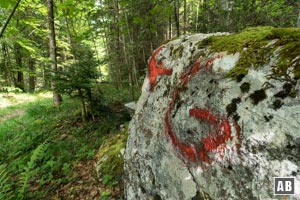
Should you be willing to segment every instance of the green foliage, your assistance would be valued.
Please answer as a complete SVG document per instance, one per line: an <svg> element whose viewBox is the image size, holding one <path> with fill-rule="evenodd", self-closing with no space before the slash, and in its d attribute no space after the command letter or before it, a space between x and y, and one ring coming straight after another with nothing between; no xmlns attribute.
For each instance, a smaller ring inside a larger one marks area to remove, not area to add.
<svg viewBox="0 0 300 200"><path fill-rule="evenodd" d="M0 3L0 8L3 7L1 8L6 8L11 7L15 4L13 3L17 3L15 1L11 0L1 0Z"/></svg>
<svg viewBox="0 0 300 200"><path fill-rule="evenodd" d="M68 66L66 66L66 69L60 72L58 83L58 91L64 94L67 94L72 95L74 91L75 92L76 92L80 89L87 90L91 90L93 82L99 77L99 73L97 71L97 61L95 60L93 52L88 46L82 44L75 48L76 49L75 53L74 53L76 57L76 61Z"/></svg>
<svg viewBox="0 0 300 200"><path fill-rule="evenodd" d="M23 104L1 110L0 115L0 142L0 199L47 199L54 194L57 188L62 185L73 182L78 179L78 174L73 172L79 162L89 159L93 159L98 149L106 138L106 134L116 132L121 123L122 125L125 119L121 113L116 114L107 105L106 109L99 110L100 113L97 118L97 122L88 122L83 125L76 111L79 104L75 99L65 98L63 103L59 109L52 106L52 99L40 99L35 102ZM3 118L11 113L18 112L19 108L26 112L9 118Z"/></svg>
<svg viewBox="0 0 300 200"><path fill-rule="evenodd" d="M48 141L46 141L38 146L33 152L30 158L30 160L25 167L25 171L20 175L20 182L21 188L18 195L18 199L24 199L25 196L27 192L27 185L30 178L33 174L35 165L38 160L42 159L43 155L45 152L48 146Z"/></svg>
<svg viewBox="0 0 300 200"><path fill-rule="evenodd" d="M200 5L200 12L197 20L191 22L191 24L195 26L201 30L197 31L204 32L216 32L220 31L233 32L237 32L242 30L248 27L265 26L284 27L291 27L295 26L297 18L298 11L295 10L299 6L297 2L293 1L289 1L283 0L274 1L268 0L264 1L234 0L228 1L218 0L214 0L205 2Z"/></svg>
<svg viewBox="0 0 300 200"><path fill-rule="evenodd" d="M97 62L94 56L92 51L89 46L83 44L79 44L76 48L73 53L75 57L75 62L65 67L67 68L63 70L58 74L58 78L56 81L56 89L58 93L63 94L67 94L73 97L78 97L81 103L82 117L82 121L86 121L88 113L86 103L90 109L90 113L94 119L94 107L97 106L96 103L97 102L92 93L92 90L99 76L97 69ZM96 97L99 101L99 92Z"/></svg>
<svg viewBox="0 0 300 200"><path fill-rule="evenodd" d="M103 191L102 193L101 191L101 200L108 200L111 195L111 192L107 191Z"/></svg>
<svg viewBox="0 0 300 200"><path fill-rule="evenodd" d="M13 186L9 176L9 172L5 166L4 165L0 165L0 200L4 200L11 199L13 195L13 193L12 186Z"/></svg>

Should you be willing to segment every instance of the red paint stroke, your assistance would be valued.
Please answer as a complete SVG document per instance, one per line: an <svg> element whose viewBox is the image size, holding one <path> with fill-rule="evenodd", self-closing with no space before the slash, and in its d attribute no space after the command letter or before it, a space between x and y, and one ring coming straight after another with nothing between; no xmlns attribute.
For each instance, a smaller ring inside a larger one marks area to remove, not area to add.
<svg viewBox="0 0 300 200"><path fill-rule="evenodd" d="M207 60L205 64L205 69L208 70L212 70L213 64L213 62L217 59L221 58L224 56L222 54L218 54L218 55Z"/></svg>
<svg viewBox="0 0 300 200"><path fill-rule="evenodd" d="M240 132L240 128L236 128L239 127L235 122L233 127L229 121L226 117L216 115L207 109L195 108L194 108L189 111L191 117L193 117L199 120L200 121L204 121L214 126L215 132L209 133L208 136L202 139L201 142L203 146L200 150L203 153L199 154L199 160L203 159L203 161L208 161L209 159L208 154L213 151L218 150L219 153L227 149L223 146L227 144L225 143L233 139L232 132L232 131L235 127L238 138L239 139Z"/></svg>
<svg viewBox="0 0 300 200"><path fill-rule="evenodd" d="M162 47L157 48L153 53L151 57L149 62L148 73L150 84L150 91L152 92L154 89L156 82L158 74L159 75L171 75L172 73L172 69L164 68L163 65L162 61L156 62L156 57L159 53L165 46L160 46Z"/></svg>
<svg viewBox="0 0 300 200"><path fill-rule="evenodd" d="M198 119L203 119L201 120L206 121L210 123L211 124L215 124L217 123L217 119L215 115L211 114L209 110L205 109L202 109L194 108L190 110L189 113L190 116Z"/></svg>
<svg viewBox="0 0 300 200"><path fill-rule="evenodd" d="M166 133L169 137L173 145L181 154L183 156L193 163L199 160L210 164L212 160L209 157L209 153L213 151L220 153L226 150L226 144L228 141L233 139L232 132L235 128L237 140L240 140L240 132L241 130L238 124L235 121L232 126L229 119L224 116L217 115L213 113L213 112L206 108L193 108L189 110L189 116L195 118L200 122L208 123L213 127L213 131L209 133L206 137L202 138L200 142L199 148L195 148L194 144L186 144L180 141L177 136L172 129L171 118L172 110L174 109L176 100L180 98L181 87L186 86L190 80L201 68L201 66L204 66L206 70L212 69L214 60L223 56L220 54L204 62L196 61L191 68L188 73L185 72L181 74L180 78L178 83L172 92L171 97L166 114L164 120ZM236 144L236 147L239 148L241 144Z"/></svg>
<svg viewBox="0 0 300 200"><path fill-rule="evenodd" d="M201 66L203 66L205 70L210 71L212 70L213 64L213 63L215 60L223 57L223 54L219 54L202 62L200 60L196 60L192 67L188 73L184 73L180 76L180 80L181 80L184 86L188 85L187 84L190 80L201 68Z"/></svg>
<svg viewBox="0 0 300 200"><path fill-rule="evenodd" d="M192 76L193 76L200 70L201 66L201 62L198 60L197 60L192 67L189 73L184 73L180 76L180 80L181 79L183 84L186 85L187 85L187 84Z"/></svg>

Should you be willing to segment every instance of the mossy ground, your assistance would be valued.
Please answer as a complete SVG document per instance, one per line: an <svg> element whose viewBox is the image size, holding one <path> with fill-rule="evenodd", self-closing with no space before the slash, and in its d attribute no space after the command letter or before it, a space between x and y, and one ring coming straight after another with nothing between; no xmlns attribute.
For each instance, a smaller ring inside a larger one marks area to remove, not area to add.
<svg viewBox="0 0 300 200"><path fill-rule="evenodd" d="M284 28L262 27L257 27L255 28L250 28L246 29L240 33L224 36L212 36L198 43L198 48L209 47L211 52L224 52L233 53L240 52L240 58L237 64L227 75L230 78L240 81L248 72L249 68L256 68L265 64L268 62L271 56L278 47L281 47L278 57L278 62L276 66L272 66L274 72L273 77L280 77L287 74L287 69L291 68L294 73L296 79L300 79L300 59L299 55L300 49L300 28ZM273 40L275 42L271 45L267 45Z"/></svg>

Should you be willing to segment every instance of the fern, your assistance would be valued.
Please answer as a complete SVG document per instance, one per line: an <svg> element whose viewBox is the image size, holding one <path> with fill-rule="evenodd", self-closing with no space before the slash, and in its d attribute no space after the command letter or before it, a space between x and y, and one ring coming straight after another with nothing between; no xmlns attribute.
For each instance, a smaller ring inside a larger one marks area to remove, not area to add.
<svg viewBox="0 0 300 200"><path fill-rule="evenodd" d="M35 163L37 160L42 158L44 153L48 147L49 141L45 141L36 148L33 152L31 156L30 161L28 161L26 168L25 166L25 170L20 176L20 182L21 188L18 193L18 199L20 200L24 199L26 193L27 185L28 182L30 177L32 176L32 172L34 168L35 164Z"/></svg>
<svg viewBox="0 0 300 200"><path fill-rule="evenodd" d="M4 165L0 165L0 200L4 200L11 199L13 195L12 186L12 185L9 179L8 171Z"/></svg>

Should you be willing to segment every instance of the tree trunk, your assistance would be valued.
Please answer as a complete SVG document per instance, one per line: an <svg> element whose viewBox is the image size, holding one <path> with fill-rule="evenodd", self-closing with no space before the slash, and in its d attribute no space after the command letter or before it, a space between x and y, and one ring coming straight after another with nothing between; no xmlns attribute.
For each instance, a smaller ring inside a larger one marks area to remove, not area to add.
<svg viewBox="0 0 300 200"><path fill-rule="evenodd" d="M3 65L3 67L1 69L2 73L3 71L4 73L5 86L11 86L12 83L15 83L15 78L13 72L11 70L11 61L8 49L7 44L3 41L1 45L2 47L2 55L3 61L2 59Z"/></svg>
<svg viewBox="0 0 300 200"><path fill-rule="evenodd" d="M78 87L78 92L81 103L81 112L82 122L85 123L87 119L87 111L85 103L83 94L81 89L79 88Z"/></svg>
<svg viewBox="0 0 300 200"><path fill-rule="evenodd" d="M208 15L208 10L207 12L208 4L207 6L208 2L207 1L209 0L203 0L203 8L202 10L203 20L202 24L203 23L202 29L204 33L208 33L208 20L209 22Z"/></svg>
<svg viewBox="0 0 300 200"><path fill-rule="evenodd" d="M174 1L174 13L176 28L177 33L177 37L181 36L180 35L180 28L179 13L179 9L180 5L179 0L175 0L177 1Z"/></svg>
<svg viewBox="0 0 300 200"><path fill-rule="evenodd" d="M15 87L19 88L20 89L24 92L25 92L24 78L23 71L22 72L23 67L21 66L23 66L22 59L21 48L19 44L16 44L14 45L15 49L15 58L17 66L17 77L15 83Z"/></svg>
<svg viewBox="0 0 300 200"><path fill-rule="evenodd" d="M48 14L49 42L49 51L51 62L51 66L53 73L52 81L53 97L53 101L55 106L59 106L61 103L61 99L62 101L61 95L57 92L56 79L58 71L57 64L57 53L56 48L55 31L54 18L54 14L53 10L54 8L54 4L53 0L47 0L48 6Z"/></svg>
<svg viewBox="0 0 300 200"><path fill-rule="evenodd" d="M169 24L168 22L169 26L169 31L168 29L169 34L168 32L169 38L167 39L171 39L173 34L172 33L172 17L170 14L169 19Z"/></svg>
<svg viewBox="0 0 300 200"><path fill-rule="evenodd" d="M115 85L116 89L120 89L118 88L122 85L121 74L121 68L122 64L121 64L123 60L121 56L121 51L122 47L121 46L120 35L119 18L119 1L117 0L113 0L115 14L114 15L114 21L113 28L115 32L115 49L117 58L116 71L116 76Z"/></svg>
<svg viewBox="0 0 300 200"><path fill-rule="evenodd" d="M184 17L183 22L184 20L183 27L183 34L186 34L187 24L187 14L186 16L187 8L187 4L186 0L182 1L184 2Z"/></svg>
<svg viewBox="0 0 300 200"><path fill-rule="evenodd" d="M299 8L298 19L297 17L296 27L299 28L300 28L300 10Z"/></svg>
<svg viewBox="0 0 300 200"><path fill-rule="evenodd" d="M35 62L33 58L30 58L29 61L29 72L30 70L29 75L29 92L32 93L35 91L35 76L36 78L35 73L36 69L35 68Z"/></svg>

